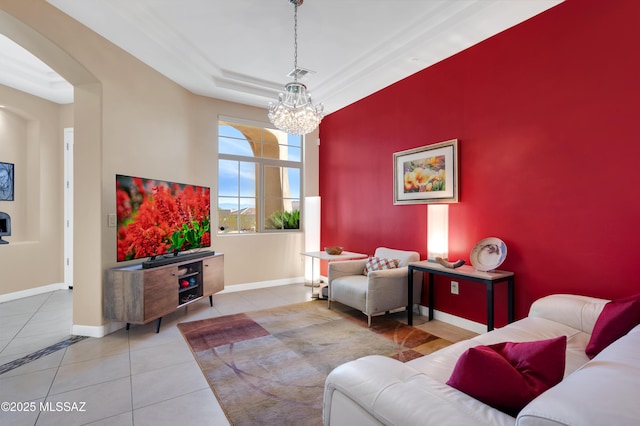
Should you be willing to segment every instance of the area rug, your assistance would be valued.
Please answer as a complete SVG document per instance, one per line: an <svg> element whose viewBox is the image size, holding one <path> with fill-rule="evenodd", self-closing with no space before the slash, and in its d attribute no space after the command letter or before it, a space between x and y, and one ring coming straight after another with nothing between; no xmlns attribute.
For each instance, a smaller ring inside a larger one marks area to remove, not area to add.
<svg viewBox="0 0 640 426"><path fill-rule="evenodd" d="M452 343L416 328L406 325L389 315L374 317L372 327L368 329L366 315L341 305L335 305L329 311L326 301L311 301L270 309L177 324L232 425L246 425L321 425L323 389L326 376L338 365L363 356L374 354L392 357L404 362L430 353Z"/></svg>

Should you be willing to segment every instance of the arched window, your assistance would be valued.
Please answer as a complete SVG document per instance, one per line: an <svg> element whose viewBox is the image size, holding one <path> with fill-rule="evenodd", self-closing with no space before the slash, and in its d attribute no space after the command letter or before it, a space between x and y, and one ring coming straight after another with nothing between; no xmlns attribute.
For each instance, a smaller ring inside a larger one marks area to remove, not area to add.
<svg viewBox="0 0 640 426"><path fill-rule="evenodd" d="M300 207L302 180L302 136L288 134L281 131L250 123L220 119L218 127L218 234L225 234L290 230L300 229Z"/></svg>

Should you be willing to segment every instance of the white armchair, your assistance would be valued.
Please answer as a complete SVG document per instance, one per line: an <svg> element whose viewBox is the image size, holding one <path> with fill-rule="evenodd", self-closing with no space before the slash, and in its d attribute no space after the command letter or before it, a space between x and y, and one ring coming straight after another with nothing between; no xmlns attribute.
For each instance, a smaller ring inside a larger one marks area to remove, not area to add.
<svg viewBox="0 0 640 426"><path fill-rule="evenodd" d="M367 261L366 259L332 262L328 264L328 305L331 309L331 302L335 301L360 310L368 317L368 324L370 328L372 315L380 313L387 313L398 308L408 307L408 270L407 266L409 262L420 261L419 253L414 251L406 251L380 247L375 250L374 257L389 259L396 259L400 262L398 268L372 271L367 276L363 274ZM419 302L422 288L422 273L415 271L414 276L414 301Z"/></svg>

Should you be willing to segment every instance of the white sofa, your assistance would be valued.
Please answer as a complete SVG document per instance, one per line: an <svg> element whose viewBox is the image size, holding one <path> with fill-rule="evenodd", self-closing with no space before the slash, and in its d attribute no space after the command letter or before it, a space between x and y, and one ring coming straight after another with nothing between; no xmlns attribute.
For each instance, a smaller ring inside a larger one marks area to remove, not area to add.
<svg viewBox="0 0 640 426"><path fill-rule="evenodd" d="M537 300L531 307L528 317L469 340L459 342L426 356L404 363L382 356L369 356L346 363L333 370L326 379L324 395L323 419L326 426L401 425L462 425L538 425L613 426L640 425L640 326L636 326L627 334L607 347L590 361L584 352L595 323L607 300L575 295L552 295ZM566 362L564 380L540 395L523 408L515 418L491 407L446 384L460 355L470 347L493 344L507 341L520 342L549 339L563 335L567 336Z"/></svg>

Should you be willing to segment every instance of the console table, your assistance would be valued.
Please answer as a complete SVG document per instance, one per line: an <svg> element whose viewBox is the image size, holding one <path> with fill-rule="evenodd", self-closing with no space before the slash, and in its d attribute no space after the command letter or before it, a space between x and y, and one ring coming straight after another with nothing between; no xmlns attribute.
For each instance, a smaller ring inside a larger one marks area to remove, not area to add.
<svg viewBox="0 0 640 426"><path fill-rule="evenodd" d="M224 289L224 255L220 253L212 253L196 258L187 255L169 258L170 263L166 264L159 262L160 266L149 268L140 263L132 265L106 269L103 290L103 314L105 319L126 322L127 331L131 324L144 324L157 319L156 332L159 333L162 317L207 296L212 307L214 294Z"/></svg>
<svg viewBox="0 0 640 426"><path fill-rule="evenodd" d="M428 320L433 319L434 301L434 275L440 275L470 281L482 283L486 285L487 321L487 328L489 332L494 329L494 298L493 287L494 283L506 282L508 289L508 322L511 323L514 319L514 272L496 270L489 272L476 271L472 266L466 265L454 269L446 268L438 263L426 261L412 262L408 264L408 325L412 325L413 321L413 271L420 271L429 274L428 286L429 302Z"/></svg>

